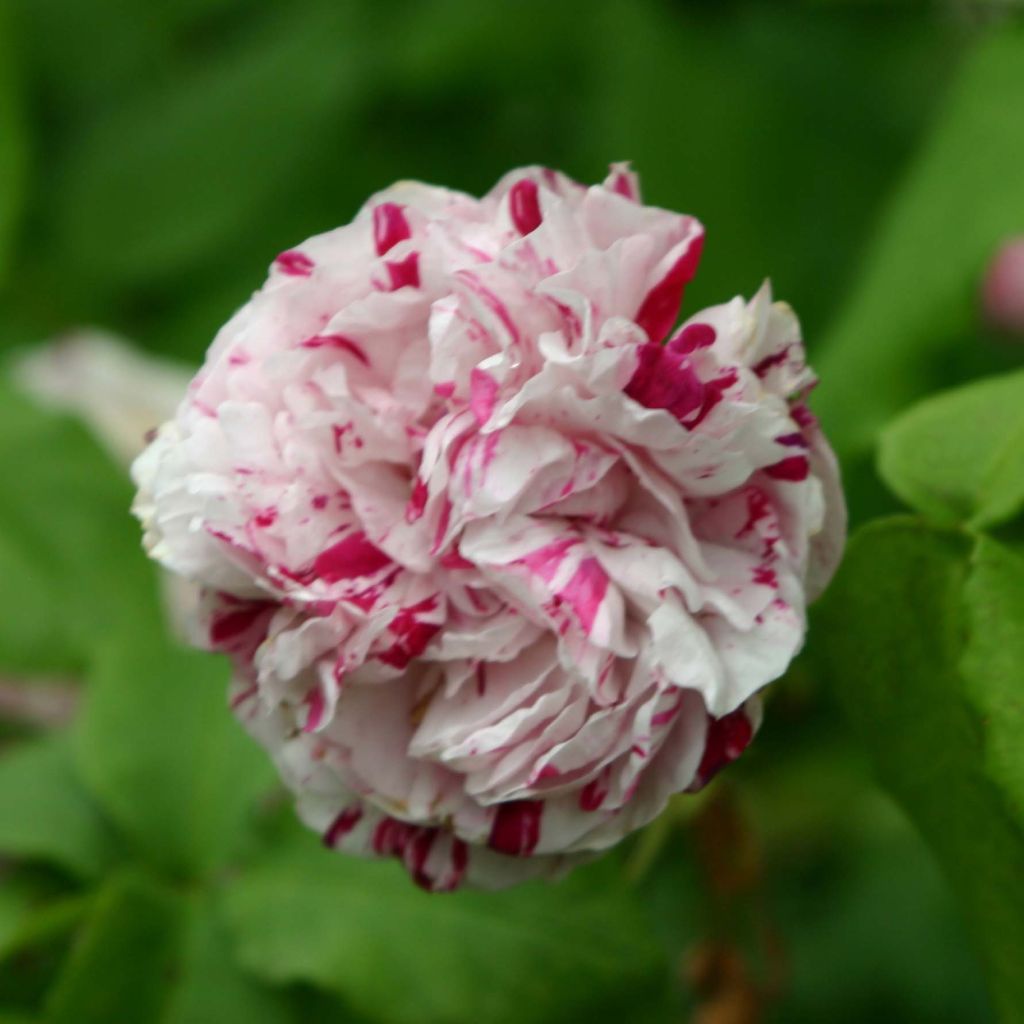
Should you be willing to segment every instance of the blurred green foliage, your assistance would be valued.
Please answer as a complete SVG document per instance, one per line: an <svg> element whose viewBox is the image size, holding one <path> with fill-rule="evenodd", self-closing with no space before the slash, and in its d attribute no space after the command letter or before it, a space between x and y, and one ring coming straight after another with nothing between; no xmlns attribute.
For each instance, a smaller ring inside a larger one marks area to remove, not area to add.
<svg viewBox="0 0 1024 1024"><path fill-rule="evenodd" d="M27 695L54 675L79 688L80 712L68 729L44 730L12 715L0 731L0 1021L167 1024L327 1022L680 1021L702 1003L705 1022L729 1021L708 988L752 996L763 1021L937 1024L994 1020L954 894L983 953L1001 1020L1024 1020L1022 870L1022 638L1020 375L1009 374L904 408L927 393L1021 366L1024 349L985 330L973 299L985 260L1000 237L1024 230L1024 34L1008 12L980 4L618 0L479 4L466 0L305 0L285 6L266 0L0 0L0 347L13 354L78 325L97 324L193 364L278 251L347 219L374 189L411 176L479 193L512 166L539 161L594 181L610 160L632 159L651 202L696 213L709 228L705 262L687 300L697 306L752 292L767 275L800 313L822 385L814 401L843 459L849 500L858 522L910 503L920 517L875 521L860 534L811 634L809 653L776 688L758 744L704 799L683 801L645 834L558 886L427 898L393 867L329 856L295 822L263 757L224 710L224 665L183 651L166 634L158 591L127 511L132 488L79 422L43 411L0 381L0 687ZM870 775L870 763L936 852L942 868ZM735 956L748 972L729 988Z"/></svg>

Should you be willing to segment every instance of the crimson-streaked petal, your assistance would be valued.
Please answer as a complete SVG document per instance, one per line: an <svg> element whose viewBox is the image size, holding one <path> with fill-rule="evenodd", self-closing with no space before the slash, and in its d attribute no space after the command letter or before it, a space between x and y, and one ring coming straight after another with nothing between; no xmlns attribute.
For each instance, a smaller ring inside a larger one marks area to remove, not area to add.
<svg viewBox="0 0 1024 1024"><path fill-rule="evenodd" d="M603 184L587 188L543 166L515 169L481 199L408 181L374 195L351 224L287 249L274 261L267 284L220 331L177 411L133 465L150 555L203 588L197 635L233 661L232 710L273 758L305 821L332 851L399 860L416 884L433 892L556 876L646 824L678 793L697 790L741 753L760 723L759 691L784 672L805 639L805 603L827 583L842 550L846 523L837 465L806 403L813 385L796 316L764 286L752 299L684 313L686 285L698 267L704 229L694 218L642 204L636 175L617 163Z"/></svg>

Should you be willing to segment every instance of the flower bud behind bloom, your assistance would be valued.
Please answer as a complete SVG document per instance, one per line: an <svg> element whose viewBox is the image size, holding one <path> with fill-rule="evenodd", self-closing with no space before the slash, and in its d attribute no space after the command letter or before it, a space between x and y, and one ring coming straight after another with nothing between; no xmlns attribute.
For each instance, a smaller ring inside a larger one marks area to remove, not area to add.
<svg viewBox="0 0 1024 1024"><path fill-rule="evenodd" d="M400 858L416 882L433 891L556 875L652 820L673 793L698 789L743 751L760 722L759 689L783 672L804 640L806 601L824 586L839 560L846 522L836 463L805 401L813 385L795 316L769 290L696 313L674 330L686 285L698 267L704 229L691 217L641 205L636 176L618 164L603 185L588 188L544 167L513 171L482 199L417 183L401 183L371 198L351 224L308 240L276 258L265 287L220 331L178 411L135 464L136 506L152 557L204 587L201 618L209 649L228 653L235 667L231 707L274 758L303 818L331 847L362 855Z"/></svg>
<svg viewBox="0 0 1024 1024"><path fill-rule="evenodd" d="M1024 334L1024 235L1009 240L999 248L989 264L982 285L982 305L985 318L992 326L1010 333Z"/></svg>

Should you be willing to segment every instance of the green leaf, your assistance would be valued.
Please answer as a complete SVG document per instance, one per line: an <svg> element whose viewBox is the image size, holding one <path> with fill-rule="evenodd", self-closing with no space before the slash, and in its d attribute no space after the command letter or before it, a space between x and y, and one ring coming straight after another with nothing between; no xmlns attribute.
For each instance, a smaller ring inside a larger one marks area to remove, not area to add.
<svg viewBox="0 0 1024 1024"><path fill-rule="evenodd" d="M982 39L967 59L930 139L895 197L860 277L815 363L822 382L815 399L829 436L842 456L866 451L890 416L930 389L943 373L943 346L972 334L977 318L976 288L985 263L1001 240L1024 229L1024 176L1011 170L1024 165L1024 122L1019 113L1024 104L1024 26L1009 20Z"/></svg>
<svg viewBox="0 0 1024 1024"><path fill-rule="evenodd" d="M1019 969L1019 951L1024 945L1024 832L1014 753L1024 749L1019 712L1012 712L1013 682L1021 690L1020 661L1013 664L999 646L1019 624L1020 579L987 540L976 544L968 535L931 528L911 518L892 518L861 529L849 546L841 571L818 611L814 647L819 672L830 681L877 767L880 777L925 835L951 879L986 961L996 1007L1006 1021L1024 1020L1024 975Z"/></svg>
<svg viewBox="0 0 1024 1024"><path fill-rule="evenodd" d="M87 907L89 912L48 998L46 1021L51 1024L73 1021L77 1024L155 1024L292 1024L293 1018L288 998L244 973L234 961L230 939L221 920L216 894L199 887L183 895L146 876L134 872L113 876ZM35 912L37 918L47 915L46 908ZM23 945L34 941L22 934Z"/></svg>
<svg viewBox="0 0 1024 1024"><path fill-rule="evenodd" d="M111 817L154 863L176 874L201 875L222 866L239 844L243 825L256 800L271 784L273 774L264 752L247 737L227 707L227 664L222 658L177 648L153 625L132 635L115 635L99 650L84 702L78 752L85 779Z"/></svg>
<svg viewBox="0 0 1024 1024"><path fill-rule="evenodd" d="M230 936L221 919L216 897L201 889L190 898L181 954L180 977L160 1024L292 1024L291 1010L284 996L243 972L235 961Z"/></svg>
<svg viewBox="0 0 1024 1024"><path fill-rule="evenodd" d="M578 871L560 885L528 884L503 893L465 892L440 895L421 892L396 865L366 862L326 852L305 833L289 844L279 844L265 859L235 881L226 894L227 912L243 965L275 982L307 981L338 992L360 1013L389 1024L421 1024L471 1020L477 1023L561 1021L597 1012L655 1002L666 991L667 963L617 865L607 861Z"/></svg>
<svg viewBox="0 0 1024 1024"><path fill-rule="evenodd" d="M987 537L980 537L973 552L971 573L965 589L968 641L960 664L966 683L965 691L982 725L983 752L986 771L1006 794L1011 810L1018 823L1024 823L1024 556Z"/></svg>
<svg viewBox="0 0 1024 1024"><path fill-rule="evenodd" d="M51 1024L154 1024L166 999L181 926L181 904L171 891L141 876L125 875L112 877L98 898L91 918L79 936L48 998L45 1021Z"/></svg>
<svg viewBox="0 0 1024 1024"><path fill-rule="evenodd" d="M223 44L213 61L202 51L170 75L147 81L124 97L77 138L64 163L53 212L58 248L72 261L73 281L85 277L108 292L112 282L151 283L172 272L195 272L197 258L211 258L215 269L225 248L234 249L257 228L280 207L295 209L294 181L317 149L316 141L340 130L362 88L357 26L353 22L351 5L317 3L253 18ZM265 266L277 250L269 250L262 259Z"/></svg>
<svg viewBox="0 0 1024 1024"><path fill-rule="evenodd" d="M30 914L36 895L31 888L12 883L7 878L4 885L0 886L0 959L4 956L13 943L23 920Z"/></svg>
<svg viewBox="0 0 1024 1024"><path fill-rule="evenodd" d="M0 620L0 667L15 672L74 672L86 665L91 647L117 625L160 616L152 570L142 554L138 528L129 515L132 492L127 476L110 461L79 422L41 410L0 378L0 477L14 485L5 488L0 510L0 569Z"/></svg>
<svg viewBox="0 0 1024 1024"><path fill-rule="evenodd" d="M1024 371L979 381L926 399L895 420L881 435L878 469L886 482L905 502L942 526L971 521L978 526L990 526L1009 520L1024 508Z"/></svg>
<svg viewBox="0 0 1024 1024"><path fill-rule="evenodd" d="M0 759L0 852L9 855L50 862L84 878L96 876L110 862L114 848L113 835L96 805L85 790L76 772L68 738L62 735L52 735L41 739L29 741L8 749Z"/></svg>
<svg viewBox="0 0 1024 1024"><path fill-rule="evenodd" d="M590 4L582 22L592 29L593 85L572 103L566 133L583 128L576 146L591 158L585 172L596 175L610 156L635 161L647 201L696 214L708 227L707 243L698 276L686 291L686 313L754 291L769 275L778 296L794 304L812 346L840 303L880 207L892 191L956 69L965 38L946 20L887 10L884 31L858 11L809 10L807 4L633 3L625 17L621 3ZM745 69L741 75L724 72L728 65Z"/></svg>
<svg viewBox="0 0 1024 1024"><path fill-rule="evenodd" d="M19 91L17 79L18 63L14 57L14 45L15 37L6 0L0 0L0 284L5 280L9 261L9 253L21 205L26 162L26 149Z"/></svg>

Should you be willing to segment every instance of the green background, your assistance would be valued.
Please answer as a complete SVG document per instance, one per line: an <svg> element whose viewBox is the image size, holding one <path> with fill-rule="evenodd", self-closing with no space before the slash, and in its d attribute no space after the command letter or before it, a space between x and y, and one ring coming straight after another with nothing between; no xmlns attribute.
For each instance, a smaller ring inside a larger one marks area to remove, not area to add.
<svg viewBox="0 0 1024 1024"><path fill-rule="evenodd" d="M595 182L611 160L631 159L649 202L697 214L708 229L704 263L686 298L689 310L755 291L765 277L797 309L821 385L812 401L841 457L858 534L839 579L813 622L807 652L771 693L764 727L751 751L701 798L681 799L659 823L559 886L428 897L395 867L330 856L296 825L265 761L224 709L224 664L180 650L167 638L155 575L141 554L128 480L78 421L41 410L0 376L0 694L0 988L0 1022L208 1024L547 1022L975 1022L1024 1020L1024 633L1024 562L1019 544L1024 468L1024 341L986 329L976 300L982 271L1000 240L1024 230L1024 33L1015 4L870 2L341 0L0 0L0 356L7 362L75 327L102 326L145 350L196 365L219 324L258 286L274 253L349 219L370 192L403 177L481 192L513 166L540 162ZM55 693L76 703L76 715L39 716L34 698Z"/></svg>

